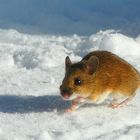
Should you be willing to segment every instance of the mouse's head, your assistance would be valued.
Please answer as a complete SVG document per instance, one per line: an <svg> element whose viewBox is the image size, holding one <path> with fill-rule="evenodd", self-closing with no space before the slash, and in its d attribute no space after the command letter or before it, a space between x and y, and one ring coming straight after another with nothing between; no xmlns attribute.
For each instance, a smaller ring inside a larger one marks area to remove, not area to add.
<svg viewBox="0 0 140 140"><path fill-rule="evenodd" d="M65 60L65 70L66 70L64 79L63 80L62 85L60 87L60 91L63 98L67 100L71 100L76 98L78 97L82 97L86 98L87 97L91 94L94 82L94 75L96 71L99 64L99 61L97 57L96 56L92 56L87 60L83 60L79 62L75 63L72 64L72 63L69 57L67 56Z"/></svg>

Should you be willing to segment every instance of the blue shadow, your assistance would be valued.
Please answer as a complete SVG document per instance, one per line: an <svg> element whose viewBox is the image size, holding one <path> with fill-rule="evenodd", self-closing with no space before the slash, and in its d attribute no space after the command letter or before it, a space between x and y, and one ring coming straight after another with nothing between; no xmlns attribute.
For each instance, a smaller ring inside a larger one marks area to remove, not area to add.
<svg viewBox="0 0 140 140"><path fill-rule="evenodd" d="M35 97L36 96L25 96L7 95L0 95L0 112L7 113L24 113L41 112L52 112L57 109L59 111L61 111L70 106L70 102L62 100L63 99L59 96L51 96L51 95Z"/></svg>

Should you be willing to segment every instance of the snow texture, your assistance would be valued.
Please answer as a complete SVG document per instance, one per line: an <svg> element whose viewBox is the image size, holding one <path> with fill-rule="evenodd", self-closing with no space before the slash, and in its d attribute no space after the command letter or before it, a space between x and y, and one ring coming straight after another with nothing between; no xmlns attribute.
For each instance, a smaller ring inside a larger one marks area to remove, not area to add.
<svg viewBox="0 0 140 140"><path fill-rule="evenodd" d="M0 140L95 140L136 140L140 139L140 92L138 91L135 97L128 105L123 108L116 109L112 109L103 104L99 105L85 105L75 112L71 113L65 113L62 111L70 105L70 102L63 101L59 92L59 87L64 76L64 60L67 55L74 61L78 61L90 51L99 50L108 50L118 55L126 60L140 71L140 36L133 38L124 35L113 30L101 31L90 36L80 36L76 35L68 36L40 35L21 34L15 30L1 30L0 31Z"/></svg>

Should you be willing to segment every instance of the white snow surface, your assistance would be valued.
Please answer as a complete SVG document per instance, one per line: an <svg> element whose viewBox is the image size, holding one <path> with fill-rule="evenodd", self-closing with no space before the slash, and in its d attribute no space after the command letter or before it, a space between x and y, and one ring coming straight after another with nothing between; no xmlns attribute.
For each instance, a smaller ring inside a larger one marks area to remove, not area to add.
<svg viewBox="0 0 140 140"><path fill-rule="evenodd" d="M125 107L117 109L112 109L103 104L99 105L87 105L72 113L64 113L64 108L67 108L70 104L70 102L63 101L59 92L59 87L64 76L64 60L67 55L74 61L78 61L90 51L99 50L108 50L118 55L126 60L140 71L140 36L133 38L126 36L114 30L100 31L97 33L90 36L80 36L76 35L70 36L40 35L32 35L19 33L15 30L1 30L0 31L0 140L95 140L136 140L140 139L140 91L138 91L134 99Z"/></svg>

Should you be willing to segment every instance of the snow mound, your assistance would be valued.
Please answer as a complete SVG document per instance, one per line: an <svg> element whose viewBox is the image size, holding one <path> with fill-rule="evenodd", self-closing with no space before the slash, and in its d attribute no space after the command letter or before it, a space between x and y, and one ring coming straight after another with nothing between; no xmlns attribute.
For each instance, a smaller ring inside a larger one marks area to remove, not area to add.
<svg viewBox="0 0 140 140"><path fill-rule="evenodd" d="M131 139L135 140L140 137L139 130L140 132L140 105L139 100L140 96L139 92L131 103L126 107L114 110L102 105L96 106L88 105L81 108L76 112L71 114L67 114L63 113L63 109L69 106L71 102L66 102L61 99L59 91L59 86L61 83L64 76L64 61L67 54L74 61L78 61L89 52L97 50L105 50L113 52L126 60L140 71L140 36L134 38L126 36L114 30L100 31L97 33L90 36L80 36L76 35L68 36L42 35L32 35L19 33L15 30L4 30L0 29L0 103L0 139L4 139L6 140L10 139L33 140L66 140L64 139L73 140L84 140L97 139L101 140L114 139L118 140Z"/></svg>

